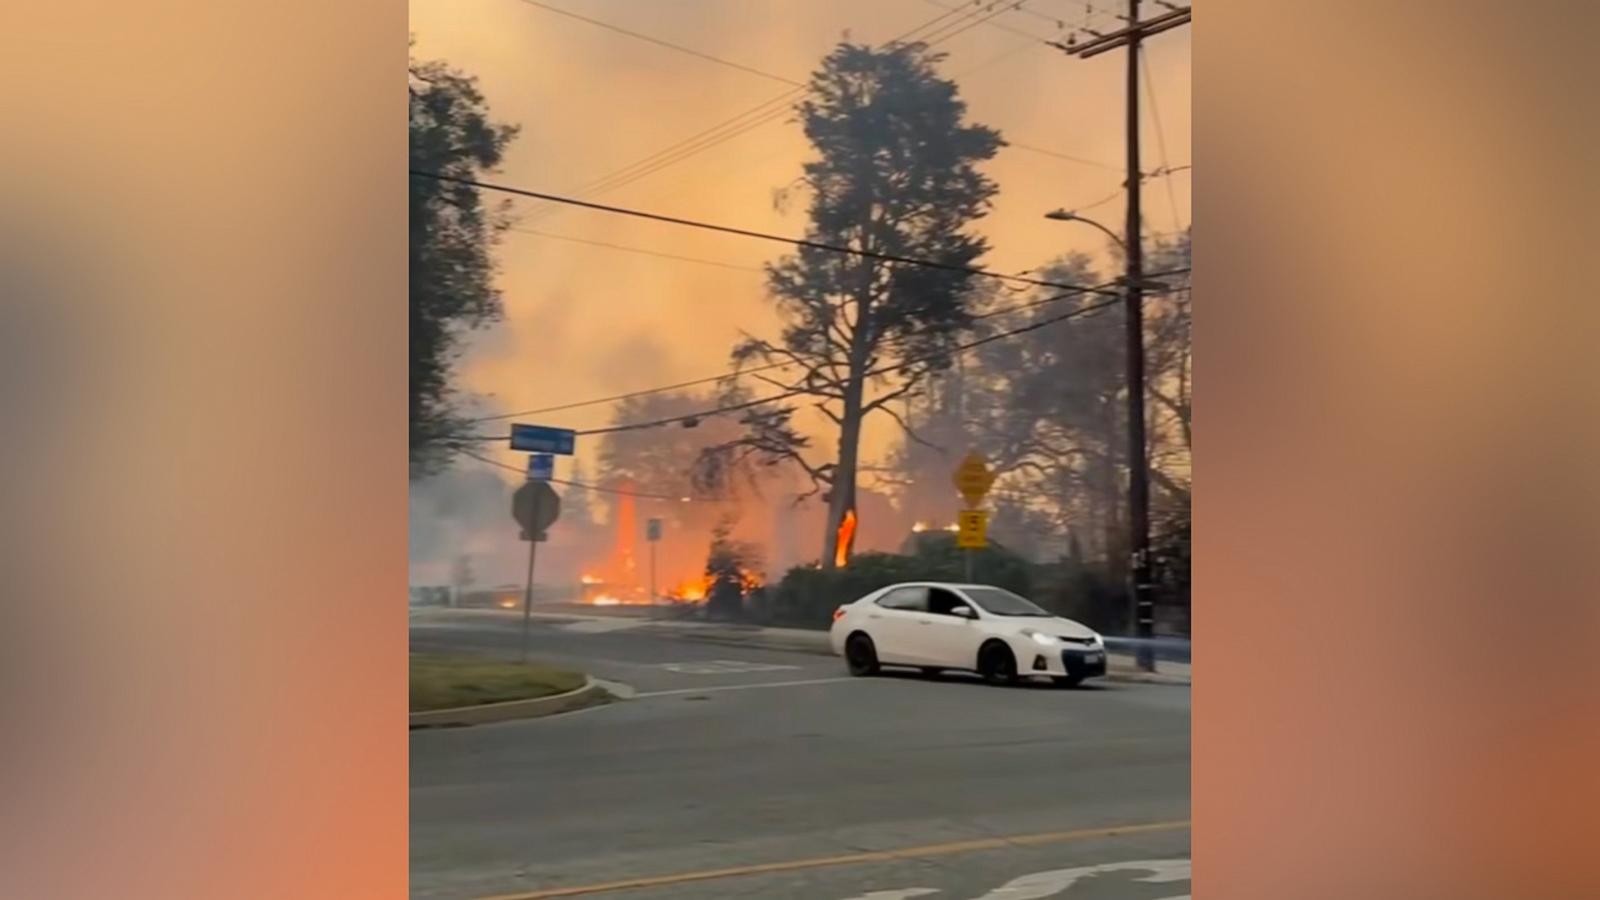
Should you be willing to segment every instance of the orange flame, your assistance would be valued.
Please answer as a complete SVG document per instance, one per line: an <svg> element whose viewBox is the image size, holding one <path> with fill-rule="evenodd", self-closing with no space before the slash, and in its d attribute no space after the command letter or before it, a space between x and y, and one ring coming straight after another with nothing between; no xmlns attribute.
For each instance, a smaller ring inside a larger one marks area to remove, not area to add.
<svg viewBox="0 0 1600 900"><path fill-rule="evenodd" d="M836 537L835 565L842 568L847 565L850 545L857 526L857 517L854 509L849 509L845 514L840 524Z"/></svg>
<svg viewBox="0 0 1600 900"><path fill-rule="evenodd" d="M704 576L687 579L668 591L668 595L677 599L692 602L699 602L706 599L710 585L710 579Z"/></svg>

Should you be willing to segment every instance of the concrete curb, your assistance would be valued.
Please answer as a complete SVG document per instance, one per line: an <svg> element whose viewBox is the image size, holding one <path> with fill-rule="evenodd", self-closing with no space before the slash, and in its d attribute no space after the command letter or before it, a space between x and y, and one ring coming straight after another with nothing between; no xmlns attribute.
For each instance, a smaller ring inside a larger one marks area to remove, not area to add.
<svg viewBox="0 0 1600 900"><path fill-rule="evenodd" d="M559 694L536 698L509 701L446 709L410 713L410 728L461 726L547 716L590 706L610 695L593 677L585 676L585 684L581 687Z"/></svg>
<svg viewBox="0 0 1600 900"><path fill-rule="evenodd" d="M1192 687L1192 680L1182 676L1144 672L1136 670L1124 670L1116 668L1108 668L1105 680L1129 683L1142 683Z"/></svg>

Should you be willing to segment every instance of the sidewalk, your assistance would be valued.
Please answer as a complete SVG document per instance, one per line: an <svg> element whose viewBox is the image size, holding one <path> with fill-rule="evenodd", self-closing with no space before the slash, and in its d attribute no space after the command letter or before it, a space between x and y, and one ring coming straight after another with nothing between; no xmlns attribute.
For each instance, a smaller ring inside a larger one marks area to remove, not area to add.
<svg viewBox="0 0 1600 900"><path fill-rule="evenodd" d="M791 652L833 655L828 633L817 630L653 618L645 608L609 607L607 614L597 615L565 608L532 612L531 617L545 620L608 623L607 631L616 628L626 619L634 623L621 628L681 640ZM1154 672L1139 671L1132 653L1109 651L1107 679L1121 681L1191 686L1191 664L1157 659ZM521 618L521 611L493 609L451 609L442 611L449 614L500 618Z"/></svg>
<svg viewBox="0 0 1600 900"><path fill-rule="evenodd" d="M831 655L832 651L828 633L815 630L698 622L656 622L638 625L638 630L654 632L687 640L728 645ZM1108 678L1115 680L1184 685L1191 685L1191 664L1157 660L1154 673L1138 671L1133 653L1108 652Z"/></svg>

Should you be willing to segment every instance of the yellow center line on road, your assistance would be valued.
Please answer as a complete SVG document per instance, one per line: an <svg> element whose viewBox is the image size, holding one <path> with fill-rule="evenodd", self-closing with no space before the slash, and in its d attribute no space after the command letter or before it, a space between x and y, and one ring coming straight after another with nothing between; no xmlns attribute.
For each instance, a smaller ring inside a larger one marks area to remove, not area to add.
<svg viewBox="0 0 1600 900"><path fill-rule="evenodd" d="M854 864L922 858L978 851L1053 844L1078 840L1187 829L1190 825L1190 820L1182 820L985 838L896 849L792 860L635 878L601 883L544 889L530 892L483 897L478 900L537 900L675 885L684 883Z"/></svg>

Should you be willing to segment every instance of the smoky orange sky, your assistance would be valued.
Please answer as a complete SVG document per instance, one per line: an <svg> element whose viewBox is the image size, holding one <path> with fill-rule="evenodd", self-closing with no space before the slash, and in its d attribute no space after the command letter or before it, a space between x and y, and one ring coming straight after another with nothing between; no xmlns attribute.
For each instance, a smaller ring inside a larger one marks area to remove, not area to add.
<svg viewBox="0 0 1600 900"><path fill-rule="evenodd" d="M500 412L554 405L718 374L729 367L728 351L742 330L772 337L778 326L758 267L784 253L783 245L519 199L517 227L717 262L732 268L665 259L517 232L508 232L497 252L505 320L476 338L460 369L461 387L487 396ZM413 0L410 6L415 58L442 60L477 77L495 119L522 127L494 179L517 187L565 194L789 90L791 85L706 61L562 16L519 0ZM981 264L997 271L1022 271L1072 249L1104 257L1107 240L1090 226L1042 219L1051 208L1082 208L1116 194L1123 180L1125 51L1080 60L1016 32L1058 39L1057 21L1111 31L1124 4L1033 0L940 43L942 74L957 81L971 121L997 128L1009 142L1095 162L1087 165L1011 145L984 166L1000 187L992 213L975 226L993 245ZM836 42L881 43L943 14L956 0L550 0L548 4L802 83ZM799 237L806 228L804 196L780 208L776 193L797 177L810 149L792 115L787 114L595 200ZM1151 114L1150 91L1143 96L1143 168L1190 164L1190 26L1149 38L1145 50L1160 128ZM1168 232L1189 224L1190 172L1148 181L1143 204L1147 231ZM612 408L602 405L522 419L581 429L607 424ZM896 441L896 425L887 418L869 424L864 440L868 459L881 456ZM1120 232L1124 206L1117 196L1085 213Z"/></svg>

